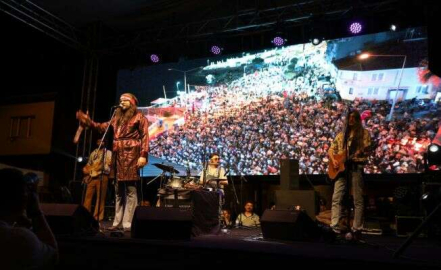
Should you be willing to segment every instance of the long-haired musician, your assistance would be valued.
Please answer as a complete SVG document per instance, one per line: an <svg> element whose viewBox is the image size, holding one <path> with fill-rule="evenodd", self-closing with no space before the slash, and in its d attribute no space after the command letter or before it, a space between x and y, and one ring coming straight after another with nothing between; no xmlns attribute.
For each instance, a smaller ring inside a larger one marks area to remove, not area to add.
<svg viewBox="0 0 441 270"><path fill-rule="evenodd" d="M363 227L363 216L364 212L363 193L363 182L362 175L363 165L367 159L367 152L371 142L369 132L363 128L360 113L356 110L349 110L346 117L345 129L337 135L332 144L328 152L330 161L330 171L336 171L334 189L332 201L331 227L336 231L340 231L339 222L342 216L342 206L345 192L349 192L347 186L349 180L349 185L352 189L354 198L354 206L355 210L352 228L353 232L360 232Z"/></svg>
<svg viewBox="0 0 441 270"><path fill-rule="evenodd" d="M140 180L140 174L139 169L146 165L148 161L149 141L148 126L148 122L145 116L137 109L138 101L136 97L130 93L123 93L119 99L120 104L116 110L115 117L111 121L103 123L98 123L91 120L89 116L81 111L77 112L77 117L82 126L92 128L102 133L111 125L114 131L113 142L113 152L116 162L116 178L115 191L116 195L115 204L115 218L112 225L108 230L117 230L122 224L124 231L130 231L133 215L138 202L137 195L137 184Z"/></svg>

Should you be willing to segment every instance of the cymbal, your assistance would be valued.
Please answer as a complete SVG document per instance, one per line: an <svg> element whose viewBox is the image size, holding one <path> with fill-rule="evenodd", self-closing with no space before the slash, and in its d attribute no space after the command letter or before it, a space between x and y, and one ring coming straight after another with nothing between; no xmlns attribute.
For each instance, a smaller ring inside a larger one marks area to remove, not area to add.
<svg viewBox="0 0 441 270"><path fill-rule="evenodd" d="M158 168L164 171L172 173L179 173L179 171L173 168L175 167L167 165L166 165L158 163L154 163L153 165Z"/></svg>

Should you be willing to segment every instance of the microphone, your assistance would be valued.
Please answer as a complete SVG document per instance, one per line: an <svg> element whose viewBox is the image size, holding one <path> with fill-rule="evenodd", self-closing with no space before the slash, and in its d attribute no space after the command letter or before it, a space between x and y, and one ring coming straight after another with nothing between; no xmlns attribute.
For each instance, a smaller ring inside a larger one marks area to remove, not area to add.
<svg viewBox="0 0 441 270"><path fill-rule="evenodd" d="M116 105L111 107L113 108L111 109L122 108L122 106L120 105Z"/></svg>

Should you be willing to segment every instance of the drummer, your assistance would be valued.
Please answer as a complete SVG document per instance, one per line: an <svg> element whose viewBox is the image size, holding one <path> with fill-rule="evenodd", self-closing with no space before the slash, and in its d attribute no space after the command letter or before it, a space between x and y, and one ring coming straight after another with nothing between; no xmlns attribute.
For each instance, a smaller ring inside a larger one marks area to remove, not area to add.
<svg viewBox="0 0 441 270"><path fill-rule="evenodd" d="M200 177L198 183L194 183L193 181L186 185L186 187L203 186L201 187L209 188L215 190L219 188L223 190L224 186L228 185L228 182L224 168L220 166L220 158L218 153L212 153L209 157L208 163L205 169L200 173ZM219 187L216 186L219 179Z"/></svg>

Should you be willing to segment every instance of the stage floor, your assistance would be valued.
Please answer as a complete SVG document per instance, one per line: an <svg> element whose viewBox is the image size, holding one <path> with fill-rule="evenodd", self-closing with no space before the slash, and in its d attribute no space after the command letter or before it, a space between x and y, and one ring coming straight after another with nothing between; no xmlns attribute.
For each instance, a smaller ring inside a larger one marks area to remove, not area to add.
<svg viewBox="0 0 441 270"><path fill-rule="evenodd" d="M168 269L172 267L217 268L259 267L263 265L270 265L279 268L285 265L295 267L299 265L305 265L309 267L334 266L340 267L345 266L357 267L356 269L371 269L375 267L400 267L397 269L441 269L441 242L426 238L417 238L405 251L401 258L392 258L394 251L402 245L406 238L400 238L392 236L385 236L363 235L362 241L354 243L338 238L334 241L319 240L315 241L277 241L264 239L260 229L239 229L235 228L226 233L221 232L217 235L206 235L193 237L189 240L163 240L133 239L128 231L117 237L111 236L110 232L104 231L94 236L84 237L59 237L60 253L60 262L59 269L77 269L83 267L102 269ZM107 227L111 224L102 224Z"/></svg>

